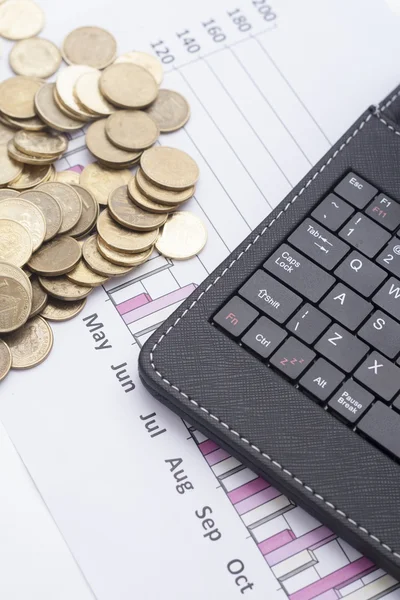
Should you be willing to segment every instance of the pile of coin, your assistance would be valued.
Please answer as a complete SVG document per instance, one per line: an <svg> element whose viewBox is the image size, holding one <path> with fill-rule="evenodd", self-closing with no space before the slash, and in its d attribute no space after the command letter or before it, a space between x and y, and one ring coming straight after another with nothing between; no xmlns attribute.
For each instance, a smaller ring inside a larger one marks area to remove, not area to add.
<svg viewBox="0 0 400 600"><path fill-rule="evenodd" d="M169 258L179 260L189 258L201 251L207 241L207 231L199 218L190 212L179 210L194 194L199 172L196 162L186 153L175 148L156 145L160 134L175 131L186 123L190 115L189 105L182 95L171 90L159 89L163 76L162 65L156 58L141 52L131 52L116 58L116 41L110 33L98 27L81 27L71 32L64 41L61 51L50 41L34 37L44 25L44 15L32 0L0 0L0 35L17 41L8 57L16 76L0 83L0 382L12 368L23 369L40 364L51 352L53 336L49 321L63 321L78 315L92 291L114 277L124 276L150 258L154 250ZM97 159L80 173L73 171L56 172L55 163L68 149L69 134L90 122L86 136L87 147ZM60 71L54 84L42 80L56 73L63 59L70 65ZM135 174L128 169L138 165Z"/></svg>

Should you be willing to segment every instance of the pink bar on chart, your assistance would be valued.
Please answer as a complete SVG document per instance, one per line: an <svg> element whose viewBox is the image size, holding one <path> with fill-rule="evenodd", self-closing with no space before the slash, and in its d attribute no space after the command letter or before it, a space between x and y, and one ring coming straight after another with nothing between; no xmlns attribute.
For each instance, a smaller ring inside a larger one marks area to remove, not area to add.
<svg viewBox="0 0 400 600"><path fill-rule="evenodd" d="M117 309L120 315L124 315L124 314L148 303L151 302L151 298L149 294L143 293L132 298L117 305Z"/></svg>
<svg viewBox="0 0 400 600"><path fill-rule="evenodd" d="M195 284L191 284L171 292L144 305L134 309L124 314L123 318L126 324L130 324L138 320L148 316L179 302L181 302L187 298L196 288Z"/></svg>
<svg viewBox="0 0 400 600"><path fill-rule="evenodd" d="M372 562L364 556L350 564L326 576L289 596L290 600L310 600L333 588L341 587L345 584L347 585L376 568Z"/></svg>
<svg viewBox="0 0 400 600"><path fill-rule="evenodd" d="M232 503L235 504L256 493L270 486L266 481L259 477L228 493L228 496Z"/></svg>
<svg viewBox="0 0 400 600"><path fill-rule="evenodd" d="M228 452L220 448L207 455L206 459L209 465L212 466L231 456Z"/></svg>
<svg viewBox="0 0 400 600"><path fill-rule="evenodd" d="M204 440L206 441L199 443L199 448L202 454L206 455L212 452L217 449L219 449L219 447L214 441L210 440Z"/></svg>
<svg viewBox="0 0 400 600"><path fill-rule="evenodd" d="M332 589L314 598L314 600L338 600L339 596L337 592L333 589Z"/></svg>
<svg viewBox="0 0 400 600"><path fill-rule="evenodd" d="M83 171L84 167L80 165L76 165L67 170L69 170L75 172L79 174Z"/></svg>
<svg viewBox="0 0 400 600"><path fill-rule="evenodd" d="M262 554L267 554L291 542L295 537L294 533L290 530L286 529L274 535L260 543L258 547Z"/></svg>
<svg viewBox="0 0 400 600"><path fill-rule="evenodd" d="M281 492L280 492L271 486L263 490L236 504L235 503L235 507L240 516L251 510L281 495Z"/></svg>
<svg viewBox="0 0 400 600"><path fill-rule="evenodd" d="M321 526L302 536L294 540L285 546L275 550L265 557L268 563L271 567L292 556L306 549L308 549L323 540L332 536L332 531L325 526Z"/></svg>

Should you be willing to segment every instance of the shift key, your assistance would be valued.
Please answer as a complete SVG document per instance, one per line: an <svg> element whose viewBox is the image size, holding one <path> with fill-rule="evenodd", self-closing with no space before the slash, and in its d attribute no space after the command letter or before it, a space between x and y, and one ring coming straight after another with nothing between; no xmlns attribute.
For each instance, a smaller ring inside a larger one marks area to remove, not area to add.
<svg viewBox="0 0 400 600"><path fill-rule="evenodd" d="M264 265L265 269L311 302L318 302L322 297L335 283L335 279L325 271L309 260L299 252L293 249L286 244L282 244L279 249L274 252Z"/></svg>

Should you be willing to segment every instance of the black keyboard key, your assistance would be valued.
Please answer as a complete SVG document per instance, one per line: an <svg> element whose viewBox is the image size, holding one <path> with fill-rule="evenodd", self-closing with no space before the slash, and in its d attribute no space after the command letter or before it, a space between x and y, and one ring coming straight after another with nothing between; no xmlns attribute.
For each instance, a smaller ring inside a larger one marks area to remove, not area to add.
<svg viewBox="0 0 400 600"><path fill-rule="evenodd" d="M360 325L373 309L373 306L346 286L340 283L332 289L322 301L319 306L321 309L341 324L353 331Z"/></svg>
<svg viewBox="0 0 400 600"><path fill-rule="evenodd" d="M286 327L289 331L293 333L299 338L306 343L311 344L316 340L331 323L331 319L311 305L307 303L293 316L287 324Z"/></svg>
<svg viewBox="0 0 400 600"><path fill-rule="evenodd" d="M250 348L262 358L266 358L271 355L287 336L287 332L265 317L261 317L244 336L242 339L243 344Z"/></svg>
<svg viewBox="0 0 400 600"><path fill-rule="evenodd" d="M390 231L397 229L400 224L400 204L383 194L381 194L374 199L365 211L365 213L377 222Z"/></svg>
<svg viewBox="0 0 400 600"><path fill-rule="evenodd" d="M391 359L395 358L400 351L400 324L395 321L390 317L378 309L368 320L358 332L357 335L365 341L371 346L386 356Z"/></svg>
<svg viewBox="0 0 400 600"><path fill-rule="evenodd" d="M393 238L379 256L377 257L376 262L387 270L392 274L400 278L400 240L397 238Z"/></svg>
<svg viewBox="0 0 400 600"><path fill-rule="evenodd" d="M377 401L362 419L358 425L358 429L373 441L400 460L400 415L382 403Z"/></svg>
<svg viewBox="0 0 400 600"><path fill-rule="evenodd" d="M352 380L347 380L330 401L328 405L334 412L338 414L351 424L355 423L365 412L370 406L374 400L374 396Z"/></svg>
<svg viewBox="0 0 400 600"><path fill-rule="evenodd" d="M400 412L400 396L398 396L394 402L393 404L393 408L398 411Z"/></svg>
<svg viewBox="0 0 400 600"><path fill-rule="evenodd" d="M398 321L400 321L400 281L392 277L387 281L386 281L379 291L374 296L371 300L386 312L388 313Z"/></svg>
<svg viewBox="0 0 400 600"><path fill-rule="evenodd" d="M328 273L320 268L297 251L283 243L264 264L265 269L310 301L317 302L329 289L335 283L335 279Z"/></svg>
<svg viewBox="0 0 400 600"><path fill-rule="evenodd" d="M264 313L280 323L288 319L301 303L301 298L273 278L266 274L264 271L258 270L242 287L239 291L239 294Z"/></svg>
<svg viewBox="0 0 400 600"><path fill-rule="evenodd" d="M316 351L332 362L336 366L348 373L352 371L364 357L367 353L369 348L365 343L358 339L338 324L333 324L317 343L314 347Z"/></svg>
<svg viewBox="0 0 400 600"><path fill-rule="evenodd" d="M361 213L356 213L342 229L339 233L339 236L362 253L371 258L375 256L389 240L391 236L387 231L375 223L370 219Z"/></svg>
<svg viewBox="0 0 400 600"><path fill-rule="evenodd" d="M270 361L272 365L279 369L284 374L291 379L297 379L315 358L315 353L309 348L293 337L290 337L278 350L272 357Z"/></svg>
<svg viewBox="0 0 400 600"><path fill-rule="evenodd" d="M387 276L386 272L362 255L354 251L348 255L335 271L334 274L352 288L365 297L370 297L373 292L380 286Z"/></svg>
<svg viewBox="0 0 400 600"><path fill-rule="evenodd" d="M349 246L340 240L334 235L311 219L307 219L288 237L288 242L326 269L331 270L338 264L350 249Z"/></svg>
<svg viewBox="0 0 400 600"><path fill-rule="evenodd" d="M354 374L354 378L361 382L367 388L387 402L390 402L400 390L400 368L396 366L390 361L374 350L360 366Z"/></svg>
<svg viewBox="0 0 400 600"><path fill-rule="evenodd" d="M240 336L252 323L258 317L259 313L238 297L234 297L215 315L213 320L216 323L228 332L235 337Z"/></svg>
<svg viewBox="0 0 400 600"><path fill-rule="evenodd" d="M321 401L325 401L338 387L345 377L344 374L332 365L322 358L319 358L303 376L300 381L300 385L311 393Z"/></svg>
<svg viewBox="0 0 400 600"><path fill-rule="evenodd" d="M356 174L351 172L337 185L334 191L336 193L358 209L364 208L375 196L378 192L378 190Z"/></svg>
<svg viewBox="0 0 400 600"><path fill-rule="evenodd" d="M337 231L350 217L354 212L354 208L353 208L343 200L331 192L314 210L311 216L326 227L331 231Z"/></svg>

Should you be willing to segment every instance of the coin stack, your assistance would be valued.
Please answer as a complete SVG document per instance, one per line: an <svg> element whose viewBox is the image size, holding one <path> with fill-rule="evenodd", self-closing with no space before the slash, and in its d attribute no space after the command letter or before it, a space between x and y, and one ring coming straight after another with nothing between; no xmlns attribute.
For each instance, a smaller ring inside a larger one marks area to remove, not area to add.
<svg viewBox="0 0 400 600"><path fill-rule="evenodd" d="M152 56L135 51L116 58L116 41L110 33L98 27L81 27L71 32L64 41L61 51L50 41L36 37L44 25L44 12L31 0L0 0L0 36L17 41L8 57L16 76L0 83L0 333L0 382L12 368L19 369L34 367L45 359L52 349L53 335L48 321L64 321L80 313L91 292L112 277L123 276L149 259L154 249L172 259L186 259L198 253L206 243L207 233L201 220L189 212L179 210L194 194L199 172L196 162L186 153L174 148L156 145L160 134L175 131L185 125L190 115L189 102L178 92L159 88L163 78L162 64ZM86 135L87 146L98 161L85 167L81 174L72 171L56 172L55 163L67 152L70 133L80 128L90 122ZM54 84L43 80L56 73L63 59L70 65L60 71ZM128 169L139 165L134 174Z"/></svg>

